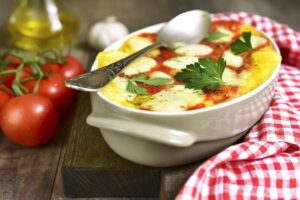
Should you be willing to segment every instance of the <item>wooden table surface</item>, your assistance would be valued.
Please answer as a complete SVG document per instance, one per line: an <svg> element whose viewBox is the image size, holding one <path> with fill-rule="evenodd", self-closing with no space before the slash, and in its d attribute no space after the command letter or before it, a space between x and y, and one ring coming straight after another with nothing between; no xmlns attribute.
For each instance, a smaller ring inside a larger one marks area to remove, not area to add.
<svg viewBox="0 0 300 200"><path fill-rule="evenodd" d="M62 0L66 5L77 14L80 19L81 25L79 33L75 43L73 53L84 63L89 66L93 60L96 52L90 49L85 43L88 27L98 20L108 15L114 15L118 17L120 21L125 23L131 31L153 24L166 21L181 12L193 9L202 9L211 12L242 11L252 12L270 17L288 25L300 32L300 16L299 12L300 6L300 1L296 0L254 0L250 1L238 0L130 0ZM25 148L14 145L7 140L0 134L0 200L21 199L39 200L54 199L70 199L65 197L62 191L62 186L60 168L67 140L76 126L72 123L74 116L74 111L64 118L59 131L55 139L45 146L37 148ZM6 26L9 16L14 6L15 1L9 0L1 0L0 7L0 47L5 48L7 39ZM83 99L88 98L88 94L80 94L77 99L77 106ZM85 123L84 116L81 123ZM103 198L92 198L95 199L105 199Z"/></svg>

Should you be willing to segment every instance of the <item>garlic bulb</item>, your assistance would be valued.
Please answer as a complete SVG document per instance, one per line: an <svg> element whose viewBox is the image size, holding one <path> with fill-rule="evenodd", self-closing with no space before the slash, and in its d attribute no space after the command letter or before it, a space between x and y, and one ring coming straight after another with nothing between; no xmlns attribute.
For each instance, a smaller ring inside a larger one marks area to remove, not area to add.
<svg viewBox="0 0 300 200"><path fill-rule="evenodd" d="M90 30L89 29L88 41L91 46L97 49L102 49L106 47L112 43L113 42L127 35L128 34L128 30L126 26L122 23L117 21L116 17L112 16L109 16L103 21L98 22L92 26Z"/></svg>

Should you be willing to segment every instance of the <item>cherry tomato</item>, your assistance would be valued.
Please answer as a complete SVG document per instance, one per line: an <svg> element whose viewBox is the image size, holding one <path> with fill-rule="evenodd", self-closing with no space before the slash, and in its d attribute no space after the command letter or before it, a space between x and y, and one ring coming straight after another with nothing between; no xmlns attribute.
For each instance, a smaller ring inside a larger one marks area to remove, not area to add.
<svg viewBox="0 0 300 200"><path fill-rule="evenodd" d="M66 80L77 76L83 73L84 73L85 70L81 63L75 58L71 56L66 56L68 57L64 57L65 62L64 64L52 63L47 63L43 65L43 69L46 74L55 73L61 73Z"/></svg>
<svg viewBox="0 0 300 200"><path fill-rule="evenodd" d="M21 59L12 55L5 55L3 59L3 60L11 62L11 63L13 66L17 66L20 65L21 61Z"/></svg>
<svg viewBox="0 0 300 200"><path fill-rule="evenodd" d="M9 100L12 96L12 95L4 91L0 90L0 111L1 109L4 105L5 103L9 101Z"/></svg>
<svg viewBox="0 0 300 200"><path fill-rule="evenodd" d="M21 74L21 78L25 78L29 76L33 73L33 71L31 67L32 66L26 65L23 70Z"/></svg>
<svg viewBox="0 0 300 200"><path fill-rule="evenodd" d="M49 76L41 80L38 87L37 94L45 96L51 99L60 114L64 113L69 109L73 102L74 97L73 99L74 94L73 90L69 89L70 88L65 87L64 82L65 81L61 74L55 73L51 73ZM24 83L24 86L28 88L31 93L33 92L37 81L35 80L31 80L33 81L28 81Z"/></svg>
<svg viewBox="0 0 300 200"><path fill-rule="evenodd" d="M1 114L2 107L11 99L12 95L8 93L1 90L0 91L0 112ZM0 120L0 130L1 128L1 118Z"/></svg>
<svg viewBox="0 0 300 200"><path fill-rule="evenodd" d="M45 63L42 68L43 68L43 69L46 74L55 73L59 73L61 72L61 68L59 64L55 63Z"/></svg>
<svg viewBox="0 0 300 200"><path fill-rule="evenodd" d="M84 73L85 71L85 69L81 63L75 58L71 56L66 56L65 58L64 56L65 64L61 65L61 73L64 77L65 79L69 79L75 77Z"/></svg>
<svg viewBox="0 0 300 200"><path fill-rule="evenodd" d="M54 106L52 102L49 98L43 96L32 94L26 94L28 95L19 96L12 99L6 103L2 109L0 116L1 125L4 135L13 142L20 145L27 146L37 146L45 143L49 141L56 133L58 126L58 116Z"/></svg>

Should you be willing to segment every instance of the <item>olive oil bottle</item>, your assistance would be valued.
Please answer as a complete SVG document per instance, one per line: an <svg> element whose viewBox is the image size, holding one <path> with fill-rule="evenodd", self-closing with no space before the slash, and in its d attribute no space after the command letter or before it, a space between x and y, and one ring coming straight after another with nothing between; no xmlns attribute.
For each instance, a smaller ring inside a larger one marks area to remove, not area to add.
<svg viewBox="0 0 300 200"><path fill-rule="evenodd" d="M11 38L12 43L16 46L22 49L29 50L37 50L47 48L60 48L70 43L74 37L78 29L79 25L78 19L63 6L61 0L18 0L15 9L12 13L9 20L8 24L8 28Z"/></svg>

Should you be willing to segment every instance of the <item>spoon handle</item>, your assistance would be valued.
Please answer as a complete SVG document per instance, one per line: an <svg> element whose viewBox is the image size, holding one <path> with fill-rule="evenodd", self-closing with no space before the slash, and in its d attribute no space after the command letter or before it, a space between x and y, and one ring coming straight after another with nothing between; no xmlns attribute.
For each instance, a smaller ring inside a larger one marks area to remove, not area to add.
<svg viewBox="0 0 300 200"><path fill-rule="evenodd" d="M66 86L77 90L86 91L97 91L101 88L103 87L111 81L130 63L137 58L143 55L152 50L160 47L164 45L161 43L156 43L146 47L127 57L116 62L101 68L95 70L78 76L67 80L65 83Z"/></svg>

